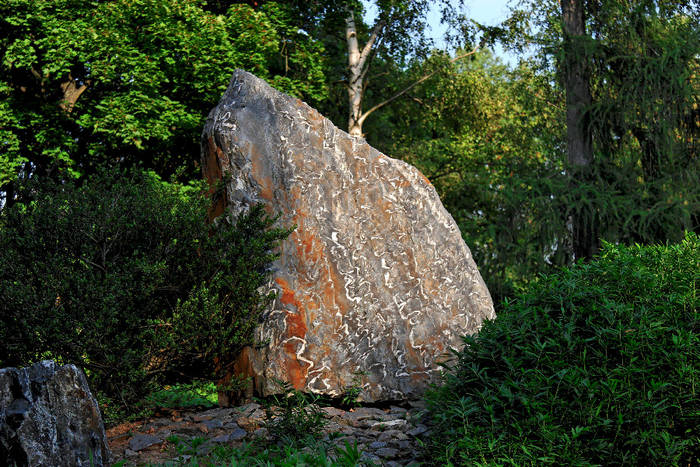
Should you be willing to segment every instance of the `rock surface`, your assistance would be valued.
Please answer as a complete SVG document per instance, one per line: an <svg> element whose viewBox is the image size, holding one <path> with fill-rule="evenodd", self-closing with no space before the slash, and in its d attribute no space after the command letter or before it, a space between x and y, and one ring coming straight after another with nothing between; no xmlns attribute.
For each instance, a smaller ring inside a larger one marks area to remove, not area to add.
<svg viewBox="0 0 700 467"><path fill-rule="evenodd" d="M234 373L251 376L256 394L263 395L279 392L275 379L289 381L297 389L337 396L354 383L362 385L362 401L399 400L416 397L440 374L438 364L451 348L460 348L462 335L477 332L484 319L495 318L491 297L453 218L446 212L430 182L414 167L381 154L362 139L350 136L303 102L280 93L249 73L237 71L217 107L209 114L202 138L202 162L204 174L213 187L230 174L213 214L221 214L228 205L236 215L256 201L264 203L270 213L280 214L280 225L297 227L281 248L281 257L275 262L272 285L279 295L257 330L256 339L264 345L246 348L236 363Z"/></svg>
<svg viewBox="0 0 700 467"><path fill-rule="evenodd" d="M96 466L109 465L109 452L104 427L96 400L92 396L83 372L73 365L58 366L54 361L43 361L26 368L6 368L0 370L0 464L4 460L4 465L31 466Z"/></svg>

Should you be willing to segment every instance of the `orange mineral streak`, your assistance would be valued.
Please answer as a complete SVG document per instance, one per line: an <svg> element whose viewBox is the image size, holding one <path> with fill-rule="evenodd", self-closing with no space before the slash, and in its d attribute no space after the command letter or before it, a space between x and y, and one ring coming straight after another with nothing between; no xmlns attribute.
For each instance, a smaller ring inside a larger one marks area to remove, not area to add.
<svg viewBox="0 0 700 467"><path fill-rule="evenodd" d="M289 310L286 317L286 332L285 341L283 348L285 355L285 361L289 382L297 389L301 389L304 387L307 377L308 364L300 361L297 357L297 349L300 344L300 340L293 338L305 339L307 330L304 314L305 308L301 301L295 297L295 292L291 289L290 284L284 279L279 277L274 280L282 290L282 295L280 302L284 305L290 305L296 307L296 312Z"/></svg>

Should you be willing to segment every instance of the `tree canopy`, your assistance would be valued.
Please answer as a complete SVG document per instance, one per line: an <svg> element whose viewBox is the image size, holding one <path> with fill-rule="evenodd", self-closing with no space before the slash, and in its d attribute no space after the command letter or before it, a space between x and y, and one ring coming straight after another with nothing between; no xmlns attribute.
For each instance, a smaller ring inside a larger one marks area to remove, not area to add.
<svg viewBox="0 0 700 467"><path fill-rule="evenodd" d="M648 0L633 2L567 0L566 8L577 8L578 30L567 28L567 12L558 1L516 3L509 18L496 27L484 27L463 17L460 2L439 2L461 49L436 50L424 32L431 1L377 0L375 22L366 25L363 13L369 2L350 1L120 0L101 2L7 0L0 5L0 195L9 205L19 200L23 181L37 176L60 181L90 174L103 165L151 169L164 178L185 182L198 178L199 140L202 123L226 87L235 67L251 71L281 90L309 102L340 127L363 134L374 147L417 165L431 180L461 228L497 298L537 278L537 274L595 253L601 239L617 242L654 242L680 239L684 230L698 230L700 205L698 168L700 12L691 2ZM488 48L498 40L516 53L529 49L516 67L506 67ZM584 159L572 156L572 136L587 147ZM574 89L587 90L591 97L584 99Z"/></svg>
<svg viewBox="0 0 700 467"><path fill-rule="evenodd" d="M189 179L196 174L194 163L198 157L199 134L205 117L224 91L234 69L245 68L270 81L280 89L314 103L326 97L327 87L322 70L324 47L294 26L292 8L272 1L256 9L244 4L233 3L224 10L208 11L205 2L198 0L120 0L107 2L10 0L0 5L0 96L0 148L0 186L31 174L59 171L65 177L93 171L96 165L117 162L124 165L140 165L167 176L183 170Z"/></svg>

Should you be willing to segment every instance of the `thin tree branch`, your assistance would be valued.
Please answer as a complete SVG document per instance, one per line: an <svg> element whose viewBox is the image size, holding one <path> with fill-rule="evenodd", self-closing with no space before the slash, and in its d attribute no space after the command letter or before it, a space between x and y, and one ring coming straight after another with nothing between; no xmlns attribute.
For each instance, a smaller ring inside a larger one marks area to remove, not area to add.
<svg viewBox="0 0 700 467"><path fill-rule="evenodd" d="M422 77L403 89L384 101L377 104L363 113L358 121L361 125L367 117L372 113L397 99L419 84L434 76L439 70L438 68ZM479 46L477 46L470 51L452 58L448 63L452 63L465 58L474 54L479 50Z"/></svg>
<svg viewBox="0 0 700 467"><path fill-rule="evenodd" d="M359 66L361 70L363 68L368 57L373 48L373 46L380 34L386 23L382 19L375 24L375 25L369 39L364 46L360 54Z"/></svg>
<svg viewBox="0 0 700 467"><path fill-rule="evenodd" d="M372 49L368 60L363 64L364 68L361 72L359 79L365 81L365 78L370 68L371 63L376 56L377 50L381 44L383 37L380 37L378 42L376 43L376 47ZM372 80L369 78L366 81L368 82Z"/></svg>

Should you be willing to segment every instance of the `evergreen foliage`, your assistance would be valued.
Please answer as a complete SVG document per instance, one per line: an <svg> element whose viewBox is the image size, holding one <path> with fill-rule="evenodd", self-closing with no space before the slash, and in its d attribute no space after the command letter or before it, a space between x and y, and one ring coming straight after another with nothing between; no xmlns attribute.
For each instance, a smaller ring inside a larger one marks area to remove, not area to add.
<svg viewBox="0 0 700 467"><path fill-rule="evenodd" d="M427 398L438 425L429 447L429 457L437 462L469 465L693 465L700 461L700 399L697 392L700 379L700 345L699 286L700 238L690 232L679 245L623 247L605 243L599 258L589 264L580 263L546 278L506 306L496 320L487 323L475 337L465 337L465 347L446 375L445 384Z"/></svg>
<svg viewBox="0 0 700 467"><path fill-rule="evenodd" d="M26 188L34 201L1 210L0 217L0 366L22 366L47 357L86 368L92 389L102 393L114 408L128 409L153 388L153 383L214 376L217 359L232 359L243 346L252 343L252 330L273 295L257 290L268 283L268 265L275 257L271 250L290 231L272 228L274 221L258 206L236 220L221 219L210 226L205 222L209 199L197 188L164 183L150 173L128 175L106 172L77 183L69 182L59 185L31 184Z"/></svg>

